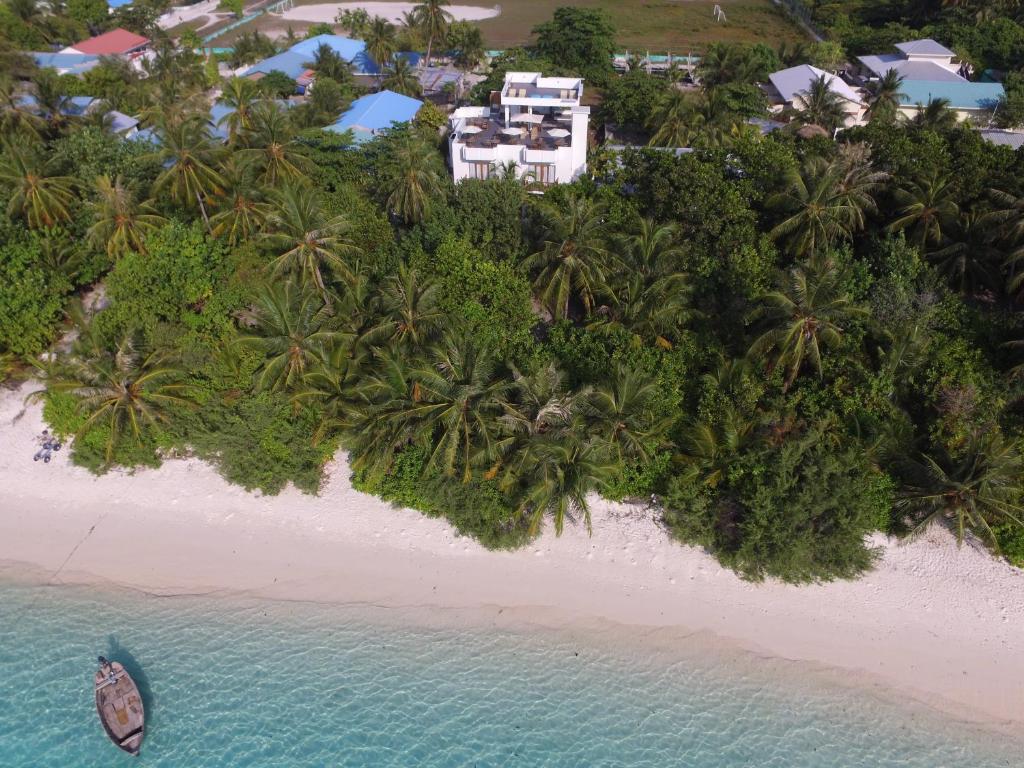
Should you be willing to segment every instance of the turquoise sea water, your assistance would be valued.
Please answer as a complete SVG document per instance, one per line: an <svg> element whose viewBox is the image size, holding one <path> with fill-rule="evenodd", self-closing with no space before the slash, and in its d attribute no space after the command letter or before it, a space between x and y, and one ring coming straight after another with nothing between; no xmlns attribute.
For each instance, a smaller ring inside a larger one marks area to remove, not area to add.
<svg viewBox="0 0 1024 768"><path fill-rule="evenodd" d="M0 585L0 767L65 768L130 765L175 768L350 766L580 766L723 768L919 768L1021 766L1020 746L930 713L905 709L863 692L808 680L794 664L767 671L768 663L695 651L671 661L636 648L586 643L586 637L508 630L415 628L395 612L220 598L161 598L69 588ZM124 662L140 684L148 708L147 735L140 759L120 754L103 736L93 709L91 682L95 658L100 652Z"/></svg>

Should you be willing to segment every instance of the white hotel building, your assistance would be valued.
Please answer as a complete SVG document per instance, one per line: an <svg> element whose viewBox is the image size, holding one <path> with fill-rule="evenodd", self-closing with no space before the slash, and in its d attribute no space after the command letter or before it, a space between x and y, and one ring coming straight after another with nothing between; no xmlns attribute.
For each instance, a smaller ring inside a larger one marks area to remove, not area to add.
<svg viewBox="0 0 1024 768"><path fill-rule="evenodd" d="M534 181L543 185L571 182L585 172L588 137L589 107L580 106L584 83L580 78L542 77L539 73L507 72L499 100L494 98L490 107L465 107L455 110L450 119L450 156L454 179L458 181L467 178L485 179L514 163L519 178L529 174Z"/></svg>

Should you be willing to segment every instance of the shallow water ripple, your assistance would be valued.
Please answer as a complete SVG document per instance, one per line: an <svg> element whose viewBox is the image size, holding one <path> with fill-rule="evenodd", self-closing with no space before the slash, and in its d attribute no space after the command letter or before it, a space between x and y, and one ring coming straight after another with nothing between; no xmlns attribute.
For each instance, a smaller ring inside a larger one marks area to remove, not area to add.
<svg viewBox="0 0 1024 768"><path fill-rule="evenodd" d="M156 768L296 768L300 766L421 766L431 768L478 766L761 768L988 768L1016 766L1017 748L929 713L905 711L866 693L793 680L795 666L763 675L756 662L731 663L710 655L672 663L654 660L645 652L600 650L562 636L462 629L426 630L390 621L376 624L352 609L197 598L118 597L81 588L0 587L0 766L82 768L134 765ZM148 705L147 735L139 761L119 754L105 739L94 715L90 683L94 659L100 652L122 660L139 681Z"/></svg>

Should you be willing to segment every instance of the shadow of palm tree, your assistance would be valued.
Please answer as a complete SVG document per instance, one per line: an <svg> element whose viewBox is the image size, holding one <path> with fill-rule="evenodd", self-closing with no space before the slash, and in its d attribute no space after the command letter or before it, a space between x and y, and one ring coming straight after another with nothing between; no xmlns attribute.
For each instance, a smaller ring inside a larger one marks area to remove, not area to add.
<svg viewBox="0 0 1024 768"><path fill-rule="evenodd" d="M132 653L120 643L114 635L108 635L107 659L121 663L137 685L147 717L148 722L152 712L153 698L149 680L144 670Z"/></svg>

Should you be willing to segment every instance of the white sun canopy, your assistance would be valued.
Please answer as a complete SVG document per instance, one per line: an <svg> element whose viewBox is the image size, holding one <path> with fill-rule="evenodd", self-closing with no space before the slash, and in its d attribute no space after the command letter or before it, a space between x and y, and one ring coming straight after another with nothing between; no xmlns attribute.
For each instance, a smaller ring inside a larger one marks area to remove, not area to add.
<svg viewBox="0 0 1024 768"><path fill-rule="evenodd" d="M544 119L543 115L524 113L519 113L510 117L510 122L517 123L525 123L540 124Z"/></svg>

